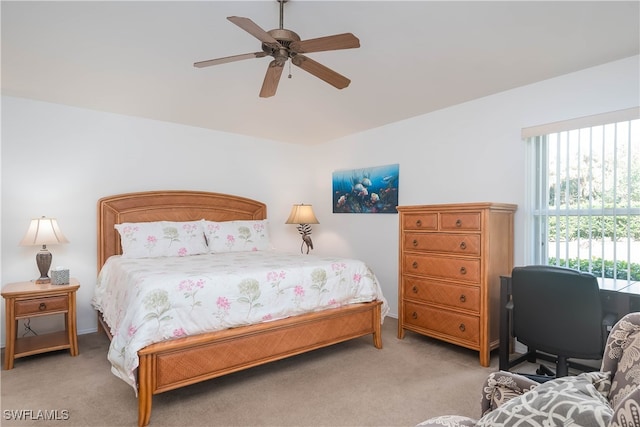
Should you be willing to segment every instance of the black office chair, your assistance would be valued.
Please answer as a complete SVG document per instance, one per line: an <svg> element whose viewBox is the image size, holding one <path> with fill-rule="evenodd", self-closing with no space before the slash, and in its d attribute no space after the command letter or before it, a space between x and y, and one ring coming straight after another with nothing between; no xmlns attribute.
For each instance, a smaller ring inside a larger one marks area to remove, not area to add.
<svg viewBox="0 0 640 427"><path fill-rule="evenodd" d="M513 268L510 281L511 297L506 306L503 305L502 316L507 316L510 328L506 329L504 319L501 319L500 370L507 370L525 361L534 362L538 359L555 362L556 372L541 364L536 374L546 377L560 377L568 375L569 366L584 371L599 369L569 359L600 360L602 356L608 328L616 322L615 316L603 316L599 287L596 277L590 274L567 268L537 265ZM513 360L509 360L509 352L507 348L511 343L507 332L521 343L527 346L527 353ZM505 297L503 289L503 304Z"/></svg>

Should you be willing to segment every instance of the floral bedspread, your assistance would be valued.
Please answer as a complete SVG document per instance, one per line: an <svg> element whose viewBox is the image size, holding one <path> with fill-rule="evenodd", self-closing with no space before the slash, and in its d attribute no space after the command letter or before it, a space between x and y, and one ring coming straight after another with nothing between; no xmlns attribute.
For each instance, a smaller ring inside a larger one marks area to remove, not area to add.
<svg viewBox="0 0 640 427"><path fill-rule="evenodd" d="M377 279L371 269L361 261L350 259L287 254L273 251L257 251L197 255L184 257L171 257L136 259L127 259L117 256L109 258L99 273L93 304L103 315L110 328L113 336L108 355L114 373L137 390L135 373L139 363L137 352L145 346L170 339L212 331L273 320L353 303L383 300L382 319L387 314L388 308Z"/></svg>

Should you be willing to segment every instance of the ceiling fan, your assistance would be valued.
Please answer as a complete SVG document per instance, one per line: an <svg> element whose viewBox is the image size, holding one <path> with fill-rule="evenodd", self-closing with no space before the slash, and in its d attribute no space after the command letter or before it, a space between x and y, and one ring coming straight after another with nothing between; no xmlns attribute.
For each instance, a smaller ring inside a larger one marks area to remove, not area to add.
<svg viewBox="0 0 640 427"><path fill-rule="evenodd" d="M264 98L274 96L285 64L290 58L292 63L338 89L342 89L348 86L351 80L302 54L315 52L356 48L360 47L359 39L350 33L346 33L311 39L303 40L293 31L283 28L283 20L284 4L289 0L277 0L280 4L280 24L278 29L265 31L249 18L232 16L226 18L262 42L262 51L213 59L194 63L195 67L200 68L253 58L261 58L269 55L274 58L268 67L259 96Z"/></svg>

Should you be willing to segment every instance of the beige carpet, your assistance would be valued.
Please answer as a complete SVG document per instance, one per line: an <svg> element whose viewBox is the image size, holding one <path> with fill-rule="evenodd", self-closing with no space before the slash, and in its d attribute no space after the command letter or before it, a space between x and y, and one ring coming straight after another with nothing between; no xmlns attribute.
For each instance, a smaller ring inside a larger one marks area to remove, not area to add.
<svg viewBox="0 0 640 427"><path fill-rule="evenodd" d="M497 369L497 354L493 354L491 368L480 367L478 353L407 332L403 340L397 340L397 320L387 317L383 326L383 350L377 350L368 336L181 389L154 396L150 426L412 426L429 417L452 413L479 418L482 383L488 374ZM1 373L2 411L1 426L137 426L137 401L132 388L110 373L110 365L106 359L108 340L104 335L89 334L79 336L80 355L74 358L64 351L17 359L14 369ZM37 419L18 421L13 419L17 414L37 416L39 411L54 411L67 420L47 421Z"/></svg>

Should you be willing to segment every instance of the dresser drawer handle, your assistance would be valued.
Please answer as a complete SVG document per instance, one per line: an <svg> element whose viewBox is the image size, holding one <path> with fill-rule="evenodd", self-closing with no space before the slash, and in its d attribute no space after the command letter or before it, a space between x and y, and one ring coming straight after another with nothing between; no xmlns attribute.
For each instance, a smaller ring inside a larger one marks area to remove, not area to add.
<svg viewBox="0 0 640 427"><path fill-rule="evenodd" d="M460 274L465 275L466 275L467 271L465 267L461 267L460 270Z"/></svg>
<svg viewBox="0 0 640 427"><path fill-rule="evenodd" d="M43 302L42 301L39 305L39 310L42 311L46 310L46 304Z"/></svg>
<svg viewBox="0 0 640 427"><path fill-rule="evenodd" d="M465 301L466 303L466 296L463 294L461 294L459 298L460 302L464 303Z"/></svg>
<svg viewBox="0 0 640 427"><path fill-rule="evenodd" d="M412 264L412 267L415 268L413 269L418 268L418 264L417 261L414 261Z"/></svg>
<svg viewBox="0 0 640 427"><path fill-rule="evenodd" d="M465 325L463 324L465 323L461 323L459 326L459 330L462 332L464 332L466 329Z"/></svg>
<svg viewBox="0 0 640 427"><path fill-rule="evenodd" d="M417 294L418 293L418 289L417 286L414 285L412 288L412 291Z"/></svg>
<svg viewBox="0 0 640 427"><path fill-rule="evenodd" d="M466 243L464 241L460 243L460 248L463 250L465 250L467 247Z"/></svg>
<svg viewBox="0 0 640 427"><path fill-rule="evenodd" d="M422 223L420 219L419 218L416 222L416 226L419 227L423 226L422 225Z"/></svg>
<svg viewBox="0 0 640 427"><path fill-rule="evenodd" d="M459 219L457 219L455 223L455 226L459 228L460 227L462 226L462 221Z"/></svg>
<svg viewBox="0 0 640 427"><path fill-rule="evenodd" d="M412 314L412 317L415 321L418 317L418 316L417 312L414 311Z"/></svg>
<svg viewBox="0 0 640 427"><path fill-rule="evenodd" d="M418 246L418 242L417 239L414 239L412 242L413 246L416 247Z"/></svg>

